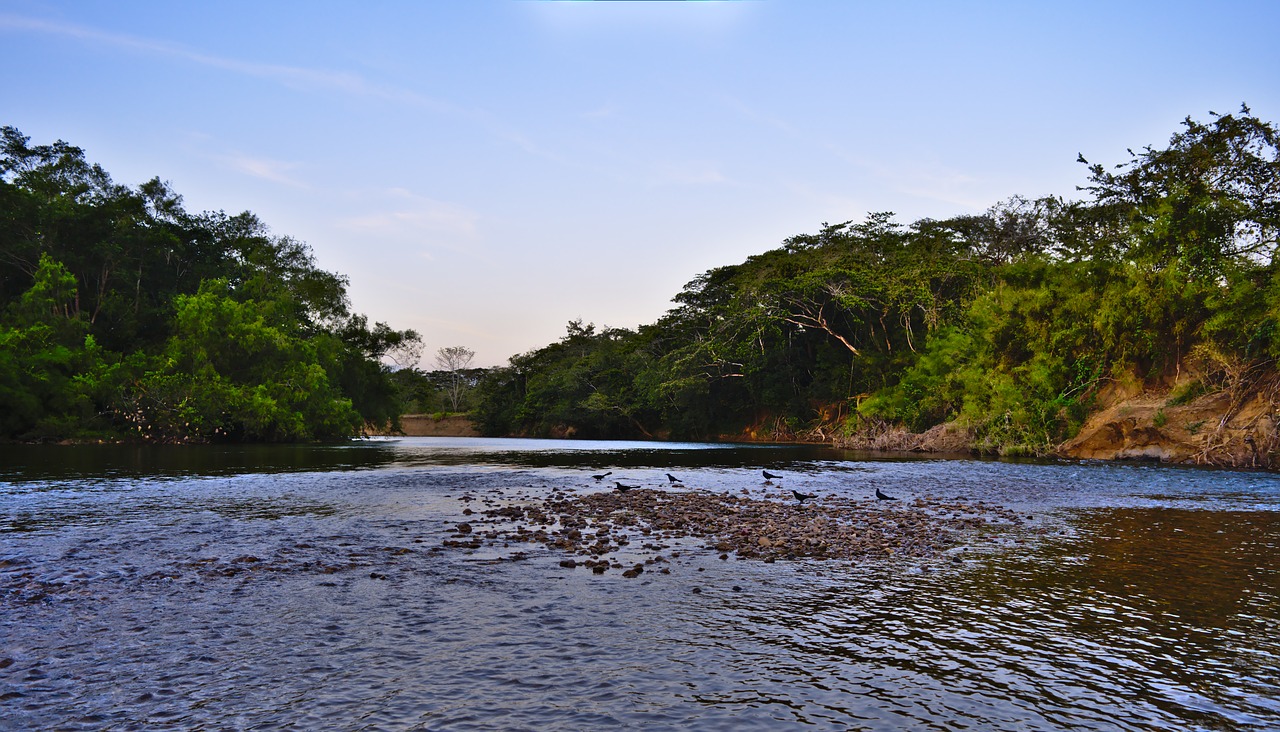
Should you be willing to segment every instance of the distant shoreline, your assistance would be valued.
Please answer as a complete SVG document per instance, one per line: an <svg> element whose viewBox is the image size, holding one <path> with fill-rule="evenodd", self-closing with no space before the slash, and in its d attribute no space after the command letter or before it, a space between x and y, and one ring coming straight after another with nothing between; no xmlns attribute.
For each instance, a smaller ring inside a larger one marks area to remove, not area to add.
<svg viewBox="0 0 1280 732"><path fill-rule="evenodd" d="M464 415L405 414L400 417L401 427L399 432L392 432L384 428L379 430L370 430L369 434L380 436L398 435L413 436L476 437L481 435L470 418Z"/></svg>

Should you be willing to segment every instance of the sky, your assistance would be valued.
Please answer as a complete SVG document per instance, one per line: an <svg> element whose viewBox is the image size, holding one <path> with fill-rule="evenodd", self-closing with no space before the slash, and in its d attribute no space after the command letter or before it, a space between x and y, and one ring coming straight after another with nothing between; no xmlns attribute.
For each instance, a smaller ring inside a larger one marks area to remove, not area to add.
<svg viewBox="0 0 1280 732"><path fill-rule="evenodd" d="M551 2L532 0L115 2L0 0L0 119L42 145L61 139L80 147L119 183L137 185L156 176L171 183L189 211L252 211L274 231L309 243L321 268L347 275L354 311L423 335L428 370L437 348L462 345L476 351L475 366L493 366L562 338L570 320L628 329L659 320L684 285L709 268L734 264L822 226L891 210L902 223L981 212L1013 195L1081 197L1087 174L1076 155L1109 165L1128 161L1126 149L1165 145L1187 116L1204 121L1247 105L1262 119L1280 123L1280 2L880 2L803 0Z"/></svg>

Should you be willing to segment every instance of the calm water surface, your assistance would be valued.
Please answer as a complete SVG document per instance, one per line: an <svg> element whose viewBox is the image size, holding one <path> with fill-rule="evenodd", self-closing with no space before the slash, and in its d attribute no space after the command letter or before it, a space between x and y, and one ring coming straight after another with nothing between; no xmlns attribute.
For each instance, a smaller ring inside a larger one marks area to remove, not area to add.
<svg viewBox="0 0 1280 732"><path fill-rule="evenodd" d="M577 729L1276 730L1280 719L1280 479L1271 474L1129 465L881 459L817 448L412 438L340 447L0 448L0 728L11 729L573 730ZM559 567L560 556L537 545L436 551L472 497L521 502L560 488L603 491L588 475L607 469L626 482L659 487L673 471L690 487L725 492L761 486L760 468L783 473L785 487L863 499L878 488L898 496L994 501L1034 518L1016 533L979 538L942 558L858 563L722 561L713 553L686 551L670 563L671 573L630 578Z"/></svg>

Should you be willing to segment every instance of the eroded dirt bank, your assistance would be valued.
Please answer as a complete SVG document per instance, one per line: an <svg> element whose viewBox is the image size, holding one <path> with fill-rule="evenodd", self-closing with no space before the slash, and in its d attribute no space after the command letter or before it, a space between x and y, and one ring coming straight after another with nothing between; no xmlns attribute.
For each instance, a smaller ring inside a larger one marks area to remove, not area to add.
<svg viewBox="0 0 1280 732"><path fill-rule="evenodd" d="M1257 389L1235 393L1227 389L1183 402L1167 392L1147 392L1129 393L1120 388L1099 395L1102 408L1090 417L1076 436L1059 446L1057 454L1063 457L1089 459L1145 459L1173 463L1270 468L1280 467L1280 442L1276 387L1270 384Z"/></svg>
<svg viewBox="0 0 1280 732"><path fill-rule="evenodd" d="M393 435L451 437L476 437L480 435L472 421L464 415L452 415L439 417L431 414L409 414L401 416L401 431L393 433L385 427L369 429L369 434L385 436Z"/></svg>
<svg viewBox="0 0 1280 732"><path fill-rule="evenodd" d="M1193 398L1179 397L1176 383L1173 387L1144 388L1139 385L1107 384L1095 397L1097 408L1074 437L1057 446L1051 453L1062 458L1114 460L1149 460L1171 463L1280 469L1280 381L1268 380L1249 389L1224 389ZM886 424L834 442L843 448L882 451L945 453L975 453L985 451L971 430L951 422L917 434Z"/></svg>

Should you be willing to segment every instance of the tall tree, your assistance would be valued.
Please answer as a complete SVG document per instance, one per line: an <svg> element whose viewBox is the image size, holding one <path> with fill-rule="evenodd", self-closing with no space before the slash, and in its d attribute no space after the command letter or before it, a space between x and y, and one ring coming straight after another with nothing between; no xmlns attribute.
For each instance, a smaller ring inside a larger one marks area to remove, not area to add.
<svg viewBox="0 0 1280 732"><path fill-rule="evenodd" d="M0 423L0 439L68 436L88 430L126 429L166 439L306 439L353 434L363 420L394 424L401 409L383 357L411 358L422 346L415 331L397 330L350 312L346 277L319 269L307 244L272 233L254 214L186 213L180 197L156 177L135 188L114 183L104 169L87 161L81 149L61 141L38 146L12 127L0 128L0 328L6 348L1 359L0 390L13 399L11 413L25 416ZM272 365L254 370L254 362Z"/></svg>
<svg viewBox="0 0 1280 732"><path fill-rule="evenodd" d="M459 412L467 384L465 372L469 367L475 355L474 351L463 346L440 347L435 356L435 361L439 369L448 373L450 377L448 395L452 411Z"/></svg>

